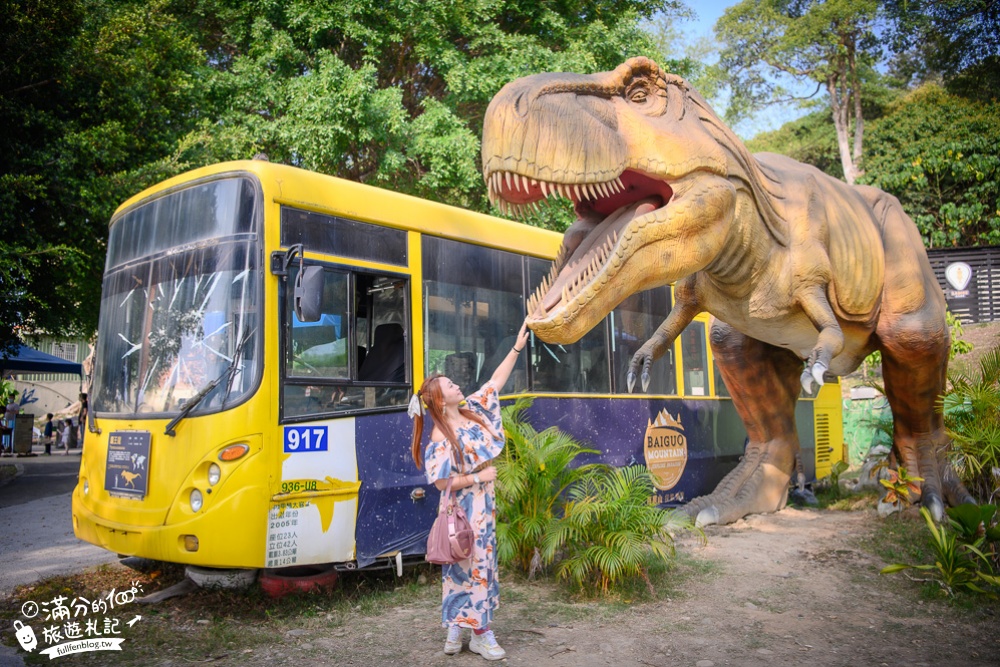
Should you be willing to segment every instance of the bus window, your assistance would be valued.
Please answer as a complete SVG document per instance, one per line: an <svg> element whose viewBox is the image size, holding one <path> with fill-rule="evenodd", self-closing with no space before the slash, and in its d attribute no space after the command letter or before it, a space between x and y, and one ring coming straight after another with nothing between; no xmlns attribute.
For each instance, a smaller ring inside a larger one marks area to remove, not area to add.
<svg viewBox="0 0 1000 667"><path fill-rule="evenodd" d="M349 379L349 358L347 325L344 319L347 309L348 287L348 273L324 270L324 281L321 305L322 313L318 321L305 323L299 321L292 307L291 299L288 300L288 313L291 323L287 347L286 372L287 377L309 377L333 379Z"/></svg>
<svg viewBox="0 0 1000 667"><path fill-rule="evenodd" d="M525 317L522 275L522 258L512 253L424 235L422 242L425 312L425 369L427 374L443 373L459 385L466 395L478 389L509 352ZM518 362L502 392L511 393L525 390L528 384L522 361Z"/></svg>
<svg viewBox="0 0 1000 667"><path fill-rule="evenodd" d="M325 268L320 320L314 323L300 323L295 315L290 296L297 268L291 266L285 302L285 322L290 323L286 331L285 351L286 357L282 405L284 419L392 407L405 405L409 397L409 374L407 368L407 299L408 283L405 278Z"/></svg>
<svg viewBox="0 0 1000 667"><path fill-rule="evenodd" d="M613 342L614 393L628 393L627 377L633 356L644 343L649 340L668 315L671 307L670 287L660 287L628 296L611 314ZM649 384L645 394L676 395L676 375L673 345L651 367ZM636 391L641 390L641 368L637 372Z"/></svg>
<svg viewBox="0 0 1000 667"><path fill-rule="evenodd" d="M707 360L705 329L705 324L701 322L691 322L680 335L681 340L685 395L694 396L704 396L708 395Z"/></svg>
<svg viewBox="0 0 1000 667"><path fill-rule="evenodd" d="M532 336L531 345L532 379L532 390L540 392L579 393L610 393L609 359L607 355L608 343L606 320L596 326L576 343L564 345L546 343ZM534 289L549 272L552 262L532 258L528 260L528 290Z"/></svg>
<svg viewBox="0 0 1000 667"><path fill-rule="evenodd" d="M301 243L306 249L343 257L380 262L400 266L407 266L407 235L405 231L283 206L281 210L281 244L287 247Z"/></svg>

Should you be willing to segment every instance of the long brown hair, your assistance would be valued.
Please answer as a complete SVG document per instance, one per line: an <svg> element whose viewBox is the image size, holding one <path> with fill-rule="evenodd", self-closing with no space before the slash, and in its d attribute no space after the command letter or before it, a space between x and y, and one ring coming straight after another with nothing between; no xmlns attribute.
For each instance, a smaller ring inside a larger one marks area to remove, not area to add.
<svg viewBox="0 0 1000 667"><path fill-rule="evenodd" d="M444 399L439 380L446 377L441 374L435 374L426 378L417 394L418 400L422 399L426 406L433 423L445 436L452 447L453 462L458 455L456 463L462 460L457 436L444 416ZM422 439L424 424L423 413L418 413L413 420L413 430L411 444L411 454L418 469L423 469L423 456ZM462 416L478 424L493 437L499 437L494 429L472 410L466 407L460 407L459 411Z"/></svg>

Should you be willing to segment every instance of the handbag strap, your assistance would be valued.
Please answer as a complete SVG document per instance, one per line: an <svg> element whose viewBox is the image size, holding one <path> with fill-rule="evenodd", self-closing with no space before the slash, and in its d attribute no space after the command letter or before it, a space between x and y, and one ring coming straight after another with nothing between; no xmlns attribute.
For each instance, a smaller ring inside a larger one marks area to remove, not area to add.
<svg viewBox="0 0 1000 667"><path fill-rule="evenodd" d="M472 548L472 544L467 551L457 540L456 512L452 508L453 500L451 496L452 483L454 478L449 476L443 499L444 507L447 517L448 533L448 537L453 553L460 553L467 557L471 556Z"/></svg>

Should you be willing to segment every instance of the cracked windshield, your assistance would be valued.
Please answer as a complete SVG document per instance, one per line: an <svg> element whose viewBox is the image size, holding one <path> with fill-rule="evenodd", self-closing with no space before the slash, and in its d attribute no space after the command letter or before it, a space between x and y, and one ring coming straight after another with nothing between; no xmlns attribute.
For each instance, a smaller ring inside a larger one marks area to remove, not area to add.
<svg viewBox="0 0 1000 667"><path fill-rule="evenodd" d="M254 224L255 189L250 179L236 178L196 186L151 202L122 216L112 227L99 328L94 403L95 412L127 414L174 413L184 408L187 401L208 390L193 410L194 414L213 411L240 401L253 387L259 373L259 293L258 248Z"/></svg>

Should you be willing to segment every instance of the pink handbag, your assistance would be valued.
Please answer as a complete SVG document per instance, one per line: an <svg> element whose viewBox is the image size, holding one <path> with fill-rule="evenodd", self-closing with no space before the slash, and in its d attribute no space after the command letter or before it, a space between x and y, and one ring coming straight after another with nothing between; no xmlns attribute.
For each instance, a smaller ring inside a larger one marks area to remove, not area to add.
<svg viewBox="0 0 1000 667"><path fill-rule="evenodd" d="M439 513L429 533L426 552L426 561L437 564L452 564L468 559L472 554L475 539L475 535L463 509L451 494L453 478L449 478L439 506Z"/></svg>

